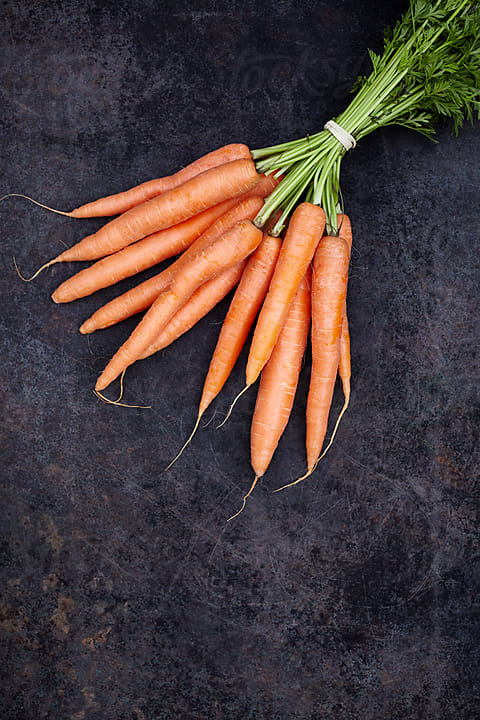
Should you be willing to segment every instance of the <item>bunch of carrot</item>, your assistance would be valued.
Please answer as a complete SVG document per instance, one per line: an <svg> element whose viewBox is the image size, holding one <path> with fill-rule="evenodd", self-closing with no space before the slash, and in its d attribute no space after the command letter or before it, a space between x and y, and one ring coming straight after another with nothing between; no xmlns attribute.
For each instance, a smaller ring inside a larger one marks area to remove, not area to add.
<svg viewBox="0 0 480 720"><path fill-rule="evenodd" d="M136 328L115 353L96 382L95 391L99 394L137 360L149 357L181 336L237 286L218 338L202 392L193 436L205 411L224 386L258 316L247 362L245 390L261 378L251 429L251 459L255 477L251 490L267 469L290 416L310 328L313 360L307 409L307 477L313 472L321 455L337 372L343 383L346 409L350 391L350 359L346 296L352 230L346 215L338 216L338 235L325 235L325 211L308 201L297 206L282 240L257 227L253 222L264 206L264 201L280 182L274 175L259 175L247 146L233 143L208 154L171 176L145 183L130 190L89 203L65 214L78 218L118 215L104 226L42 267L65 261L95 261L62 283L51 296L56 303L65 303L86 296L177 255L177 259L165 269L101 307L79 327L84 334L113 325L139 312L146 311Z"/></svg>
<svg viewBox="0 0 480 720"><path fill-rule="evenodd" d="M383 53L370 52L372 72L357 79L354 97L345 110L315 134L252 151L243 144L228 145L204 156L172 176L146 182L128 191L89 203L63 215L79 218L117 215L115 219L42 267L65 261L95 261L65 282L52 294L57 304L83 297L175 256L180 256L166 269L103 306L82 324L79 332L90 333L146 310L144 316L104 369L95 386L98 394L137 360L148 357L180 337L237 285L221 330L204 385L192 438L206 409L224 386L258 315L247 362L245 391L260 379L251 432L251 457L255 478L245 500L268 467L290 415L311 324L312 366L306 414L307 471L290 486L310 475L331 444L350 397L350 345L346 307L347 280L352 238L349 218L344 214L339 175L343 157L364 137L381 126L401 125L432 138L436 122L451 117L456 133L466 118L480 117L480 4L475 0L410 0L408 9L392 30L386 31ZM327 448L323 449L336 375L342 380L345 401Z"/></svg>

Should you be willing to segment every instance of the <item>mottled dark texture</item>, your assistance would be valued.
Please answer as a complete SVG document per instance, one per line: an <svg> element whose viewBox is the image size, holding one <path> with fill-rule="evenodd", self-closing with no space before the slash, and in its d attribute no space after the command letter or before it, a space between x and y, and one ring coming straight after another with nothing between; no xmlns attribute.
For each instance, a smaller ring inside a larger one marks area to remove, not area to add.
<svg viewBox="0 0 480 720"><path fill-rule="evenodd" d="M455 138L441 128L437 147L407 131L389 129L366 138L344 163L343 190L355 237L349 296L354 371L352 401L333 448L309 482L275 496L270 492L304 468L304 418L309 362L307 358L292 419L269 471L240 518L226 525L253 476L249 464L249 423L256 394L245 396L222 431L212 421L169 473L162 472L192 425L200 389L227 302L177 344L127 373L126 400L152 403L153 410L124 410L99 403L91 393L95 377L135 322L85 338L77 332L79 324L117 289L65 306L55 306L48 295L74 268L57 266L30 284L22 284L12 269L12 254L26 273L100 224L54 216L17 199L2 203L1 426L3 516L1 554L2 720L171 720L473 720L480 716L478 480L479 376L479 236L480 134L478 124ZM348 89L357 72L367 70L366 46L380 47L383 27L395 20L406 2L378 3L371 0L167 2L36 1L2 2L0 53L2 191L24 192L62 209L171 171L223 143L240 140L256 147L316 130L346 104ZM218 419L242 384L245 353L215 407ZM342 405L340 389L335 391L334 412Z"/></svg>

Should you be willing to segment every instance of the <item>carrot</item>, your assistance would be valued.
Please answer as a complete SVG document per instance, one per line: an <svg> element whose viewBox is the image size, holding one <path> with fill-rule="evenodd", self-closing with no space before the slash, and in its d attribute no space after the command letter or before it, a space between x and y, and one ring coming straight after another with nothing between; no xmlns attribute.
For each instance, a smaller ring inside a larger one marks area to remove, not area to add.
<svg viewBox="0 0 480 720"><path fill-rule="evenodd" d="M169 288L158 297L130 336L113 357L97 381L95 388L98 392L106 387L144 352L165 327L172 317L187 301L198 287L215 275L240 262L255 250L262 238L262 232L253 225L251 221L241 221L228 231L202 252L194 256L174 277Z"/></svg>
<svg viewBox="0 0 480 720"><path fill-rule="evenodd" d="M345 305L340 343L340 351L338 372L342 382L343 391L345 400L344 407L341 412L342 415L348 407L351 389L350 385L351 377L351 364L350 343L350 339L347 315L346 314L346 307Z"/></svg>
<svg viewBox="0 0 480 720"><path fill-rule="evenodd" d="M251 463L257 479L265 474L283 432L287 424L293 404L310 325L310 298L311 272L309 267L301 282L290 308L287 318L270 357L262 371L251 430Z"/></svg>
<svg viewBox="0 0 480 720"><path fill-rule="evenodd" d="M268 235L264 235L263 241L249 260L241 281L232 301L226 316L216 345L205 381L199 407L199 417L201 417L215 397L219 394L230 374L241 351L267 292L281 248L281 240Z"/></svg>
<svg viewBox="0 0 480 720"><path fill-rule="evenodd" d="M167 469L178 459L192 439L207 408L223 387L236 362L267 292L280 250L281 242L280 238L264 235L262 242L249 259L224 321L212 358L204 384L195 425L190 435L179 452L169 465Z"/></svg>
<svg viewBox="0 0 480 720"><path fill-rule="evenodd" d="M338 235L344 239L347 243L349 251L349 255L351 253L352 241L352 231L351 222L349 218L346 214L341 214L337 214L337 219Z"/></svg>
<svg viewBox="0 0 480 720"><path fill-rule="evenodd" d="M284 325L269 359L263 368L251 427L251 461L255 476L250 488L244 497L240 510L230 517L229 521L238 516L243 510L259 479L265 474L289 419L295 395L309 331L311 314L310 288L311 280L311 271L310 266L302 279L292 302Z"/></svg>
<svg viewBox="0 0 480 720"><path fill-rule="evenodd" d="M346 300L343 312L344 317L342 327L340 346L340 351L339 366L338 370L342 383L345 401L339 420L347 408L349 403L350 395L351 364L350 353L350 340L348 323L346 305ZM337 214L337 225L339 228L339 235L344 238L347 243L350 257L351 254L352 240L352 231L350 219L347 215Z"/></svg>
<svg viewBox="0 0 480 720"><path fill-rule="evenodd" d="M240 202L253 197L258 198L266 197L276 185L277 181L262 175L260 181L249 191L238 197L227 200L178 225L153 234L124 249L102 259L68 279L53 293L52 298L55 302L68 302L92 293L148 268L161 261L184 250L217 219ZM248 213L244 216L237 217L237 220L256 217ZM94 329L94 324L86 322ZM153 281L148 287L153 286Z"/></svg>
<svg viewBox="0 0 480 720"><path fill-rule="evenodd" d="M74 246L59 255L43 267L49 266L58 262L95 260L115 252L155 232L178 224L223 201L243 194L256 185L260 178L252 160L240 159L210 169L188 180L183 184L129 210L106 224L95 233L86 237Z"/></svg>
<svg viewBox="0 0 480 720"><path fill-rule="evenodd" d="M341 420L349 405L350 395L351 364L350 359L350 340L346 310L346 283L345 286L345 298L343 304L341 330L339 345L338 373L342 381L344 397L344 404L335 424L329 443L315 461L312 467L309 467L305 475L291 483L279 488L275 492L296 484L310 475L314 470L319 459L324 456L331 446L333 442ZM347 269L348 275L348 263L350 258L352 242L352 231L349 217L338 213L337 218L338 235L346 244L348 256ZM335 381L333 376L330 399L327 406L323 408L324 416L324 429L320 424L320 431L323 435L318 452L319 453L322 446L328 420L328 414ZM328 384L332 378L323 378L324 385L322 389L328 398L329 389ZM307 408L307 449L310 443L308 425L308 405ZM315 362L312 368L312 380L314 377ZM321 313L320 306L317 311ZM312 338L312 351L314 345ZM311 452L317 452L316 448Z"/></svg>
<svg viewBox="0 0 480 720"><path fill-rule="evenodd" d="M214 167L239 159L251 159L250 149L245 145L237 143L224 146L199 158L173 175L151 180L125 191L101 198L83 205L71 211L70 215L77 218L104 217L120 214L166 191L176 187L199 174Z"/></svg>
<svg viewBox="0 0 480 720"><path fill-rule="evenodd" d="M162 291L168 287L175 273L179 271L197 252L206 247L241 220L254 218L263 204L259 198L251 198L236 205L229 211L222 216L208 229L170 266L158 274L119 296L100 308L80 326L80 333L85 334L108 327L150 307Z"/></svg>
<svg viewBox="0 0 480 720"><path fill-rule="evenodd" d="M234 205L236 200L231 198L179 224L153 234L115 253L99 260L89 267L82 270L66 280L52 294L52 300L57 303L66 303L91 294L99 290L114 284L125 278L141 272L164 260L182 252L193 242L220 216Z"/></svg>
<svg viewBox="0 0 480 720"><path fill-rule="evenodd" d="M247 388L255 382L270 356L288 314L290 305L321 238L325 225L325 214L322 208L306 202L298 206L291 218L270 285L269 290L258 319L247 363L246 378Z"/></svg>
<svg viewBox="0 0 480 720"><path fill-rule="evenodd" d="M171 344L190 329L219 303L239 282L247 261L244 260L209 280L198 288L184 305L172 318L161 333L145 351L139 359L145 359Z"/></svg>
<svg viewBox="0 0 480 720"><path fill-rule="evenodd" d="M63 282L51 295L55 303L66 303L91 294L151 267L185 250L219 218L238 204L238 198L231 198L179 224L153 234L115 253L99 260L89 267L82 270ZM259 200L251 205L259 210L263 203ZM252 196L253 190L245 194Z"/></svg>
<svg viewBox="0 0 480 720"><path fill-rule="evenodd" d="M345 239L338 237L323 237L315 254L313 266L312 291L312 370L307 405L307 462L308 470L305 477L312 473L318 460L326 433L328 418L340 356L340 342L348 278L349 249Z"/></svg>

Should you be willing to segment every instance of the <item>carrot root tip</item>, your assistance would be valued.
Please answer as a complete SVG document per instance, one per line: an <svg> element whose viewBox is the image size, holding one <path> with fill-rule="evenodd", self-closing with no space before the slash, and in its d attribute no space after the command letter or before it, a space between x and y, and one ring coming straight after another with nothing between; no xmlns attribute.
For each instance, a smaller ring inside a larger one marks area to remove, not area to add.
<svg viewBox="0 0 480 720"><path fill-rule="evenodd" d="M116 402L118 402L122 400L124 389L124 377L126 372L126 368L122 373L120 377L120 392Z"/></svg>
<svg viewBox="0 0 480 720"><path fill-rule="evenodd" d="M23 194L17 193L10 193L5 195L0 198L0 202L8 198L14 197L18 197L26 199L40 207L54 213L62 215L68 217L77 217L70 212L61 211L50 207L46 205L41 203L30 197Z"/></svg>
<svg viewBox="0 0 480 720"><path fill-rule="evenodd" d="M193 429L191 433L180 450L170 463L169 463L165 469L167 472L180 457L186 448L193 438L199 426L202 415L202 413L199 413L195 424Z"/></svg>
<svg viewBox="0 0 480 720"><path fill-rule="evenodd" d="M89 334L93 332L94 332L95 328L93 323L91 323L90 319L88 319L80 326L79 331L82 334Z"/></svg>
<svg viewBox="0 0 480 720"><path fill-rule="evenodd" d="M349 403L349 396L347 396L344 403L343 407L340 413L335 425L329 442L325 449L321 454L315 464L314 470L320 460L324 457L332 445L337 431L343 416L348 407Z"/></svg>
<svg viewBox="0 0 480 720"><path fill-rule="evenodd" d="M231 405L224 419L216 428L217 429L221 428L227 421L229 418L235 405L239 399L248 389L251 385L252 384L247 384L240 392L235 398Z"/></svg>
<svg viewBox="0 0 480 720"><path fill-rule="evenodd" d="M242 506L241 506L240 510L229 518L228 517L227 522L229 522L238 516L244 509L248 498L251 494L256 486L257 482L260 478L260 476L256 475L248 492L243 498Z"/></svg>
<svg viewBox="0 0 480 720"><path fill-rule="evenodd" d="M33 280L45 269L49 267L57 262L55 259L50 261L39 268L32 276L28 278L23 275L20 271L17 264L15 256L13 257L13 261L16 273L20 278L23 281L27 283Z"/></svg>
<svg viewBox="0 0 480 720"><path fill-rule="evenodd" d="M123 378L126 371L124 371L121 376L120 384L121 383L119 399L115 400L111 400L103 395L100 391L94 389L93 392L101 401L111 405L130 408L145 409L151 409L151 406L132 405L130 404L120 402L123 395Z"/></svg>
<svg viewBox="0 0 480 720"><path fill-rule="evenodd" d="M318 461L317 459L317 461L312 468L308 470L305 474L294 481L274 490L271 492L275 493L279 492L289 487L291 487L299 483L307 478L315 471Z"/></svg>

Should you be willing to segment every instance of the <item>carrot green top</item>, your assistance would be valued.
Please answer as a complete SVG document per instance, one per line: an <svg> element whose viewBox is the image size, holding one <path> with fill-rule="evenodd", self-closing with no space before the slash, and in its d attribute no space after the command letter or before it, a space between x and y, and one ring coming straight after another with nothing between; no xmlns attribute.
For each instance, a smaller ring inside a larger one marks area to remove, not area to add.
<svg viewBox="0 0 480 720"><path fill-rule="evenodd" d="M353 89L356 95L345 111L333 120L357 141L379 127L396 124L413 129L432 139L435 132L434 126L440 119L453 119L453 130L457 133L465 118L471 121L476 113L480 114L480 3L476 0L410 0L409 8L393 29L386 31L383 54L368 51L373 67L370 76L358 78ZM292 210L300 200L306 200L320 205L325 209L331 233L337 229L336 213L341 207L341 196L339 183L341 159L348 149L329 131L324 129L314 135L251 152L259 172L283 174L283 179L269 197L255 222L261 228L280 206L283 211L272 231L273 236L279 234Z"/></svg>

